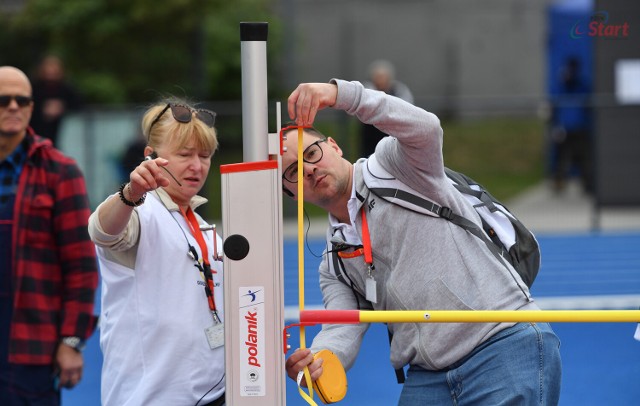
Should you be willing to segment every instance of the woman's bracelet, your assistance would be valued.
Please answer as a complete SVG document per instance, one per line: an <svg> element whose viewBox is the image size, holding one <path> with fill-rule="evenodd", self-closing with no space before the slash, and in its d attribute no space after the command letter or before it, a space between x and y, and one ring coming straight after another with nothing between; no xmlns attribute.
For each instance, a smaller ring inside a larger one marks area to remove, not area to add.
<svg viewBox="0 0 640 406"><path fill-rule="evenodd" d="M146 197L146 193L143 194L138 200L134 202L130 200L127 199L124 194L124 188L127 187L129 195L130 197L131 195L131 188L130 183L122 183L119 189L119 196L122 202L127 205L131 207L137 207L141 205L145 202Z"/></svg>

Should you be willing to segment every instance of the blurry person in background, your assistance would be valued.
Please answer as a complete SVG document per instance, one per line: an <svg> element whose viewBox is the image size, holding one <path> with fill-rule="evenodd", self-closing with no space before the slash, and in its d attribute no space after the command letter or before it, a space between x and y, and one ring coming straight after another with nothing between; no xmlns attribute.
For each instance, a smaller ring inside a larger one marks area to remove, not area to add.
<svg viewBox="0 0 640 406"><path fill-rule="evenodd" d="M568 179L576 169L584 192L589 194L593 192L592 165L592 151L591 118L589 102L590 89L581 72L580 60L575 57L569 57L562 69L560 76L560 85L558 91L554 98L551 122L552 127L551 136L555 152L555 161L553 165L553 185L556 192L564 191Z"/></svg>
<svg viewBox="0 0 640 406"><path fill-rule="evenodd" d="M129 180L103 202L90 217L89 232L97 247L102 279L102 296L100 342L104 358L102 373L102 406L146 405L224 405L225 399L224 332L223 328L222 263L218 260L217 249L222 247L221 239L195 211L206 199L198 195L207 179L213 156L218 146L214 112L195 108L181 100L167 100L148 109L142 119L142 131L148 143L143 150L145 158L129 173Z"/></svg>
<svg viewBox="0 0 640 406"><path fill-rule="evenodd" d="M134 137L126 146L119 161L118 173L123 182L128 181L130 173L137 167L144 158L144 151L148 141L140 134Z"/></svg>
<svg viewBox="0 0 640 406"><path fill-rule="evenodd" d="M410 103L414 103L414 98L408 86L395 78L395 69L392 63L386 60L377 60L372 62L369 68L369 80L362 83L367 88L382 91L390 95L398 97ZM361 143L361 147L360 156L367 157L373 153L378 142L387 135L374 126L369 124L362 124Z"/></svg>
<svg viewBox="0 0 640 406"><path fill-rule="evenodd" d="M98 272L95 251L87 231L90 210L84 178L76 163L53 147L50 140L40 137L28 126L34 106L31 85L26 75L16 67L4 66L0 69L0 396L2 405L60 405L60 387L72 388L81 380L83 372L83 357L81 350L95 328L94 297L98 281Z"/></svg>
<svg viewBox="0 0 640 406"><path fill-rule="evenodd" d="M33 92L34 108L31 125L36 133L52 140L54 146L58 146L58 138L61 122L65 115L72 111L79 110L82 105L80 95L73 86L66 80L63 62L58 56L49 55L44 57L38 67L36 76L33 81Z"/></svg>

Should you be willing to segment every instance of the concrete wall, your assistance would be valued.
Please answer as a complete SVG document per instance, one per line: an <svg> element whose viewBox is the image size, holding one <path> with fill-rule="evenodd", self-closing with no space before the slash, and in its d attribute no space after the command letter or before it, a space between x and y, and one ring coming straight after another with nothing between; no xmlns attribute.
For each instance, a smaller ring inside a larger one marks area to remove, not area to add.
<svg viewBox="0 0 640 406"><path fill-rule="evenodd" d="M545 92L546 20L547 1L507 0L487 0L481 1L449 0L416 1L408 0L281 0L287 33L293 42L284 59L294 67L285 68L286 82L291 86L304 81L325 81L333 77L357 80L366 80L368 66L374 59L385 58L396 65L397 77L408 85L414 93L417 104L436 110L449 108L471 110L501 109L534 112Z"/></svg>

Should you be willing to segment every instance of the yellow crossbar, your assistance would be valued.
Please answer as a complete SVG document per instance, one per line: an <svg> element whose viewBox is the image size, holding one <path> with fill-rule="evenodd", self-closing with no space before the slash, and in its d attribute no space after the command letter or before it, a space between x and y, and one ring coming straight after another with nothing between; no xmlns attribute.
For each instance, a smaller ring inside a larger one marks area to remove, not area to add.
<svg viewBox="0 0 640 406"><path fill-rule="evenodd" d="M552 310L530 311L452 311L441 310L437 311L360 311L360 321L368 323L375 322L393 323L398 322L490 322L640 322L640 310Z"/></svg>
<svg viewBox="0 0 640 406"><path fill-rule="evenodd" d="M300 321L303 325L324 324L386 323L418 323L422 322L443 323L459 323L466 322L470 323L497 322L640 322L640 310L542 310L538 311L478 310L467 310L457 311L453 310L383 311L332 310L311 310L300 312Z"/></svg>

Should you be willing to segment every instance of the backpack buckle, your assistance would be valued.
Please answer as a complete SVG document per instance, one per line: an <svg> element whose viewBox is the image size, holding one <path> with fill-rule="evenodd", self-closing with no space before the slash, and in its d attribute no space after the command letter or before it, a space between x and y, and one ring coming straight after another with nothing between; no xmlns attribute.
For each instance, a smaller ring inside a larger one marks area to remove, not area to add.
<svg viewBox="0 0 640 406"><path fill-rule="evenodd" d="M451 220L453 217L453 212L450 208L446 207L441 207L438 214L439 214L439 216L448 220Z"/></svg>

